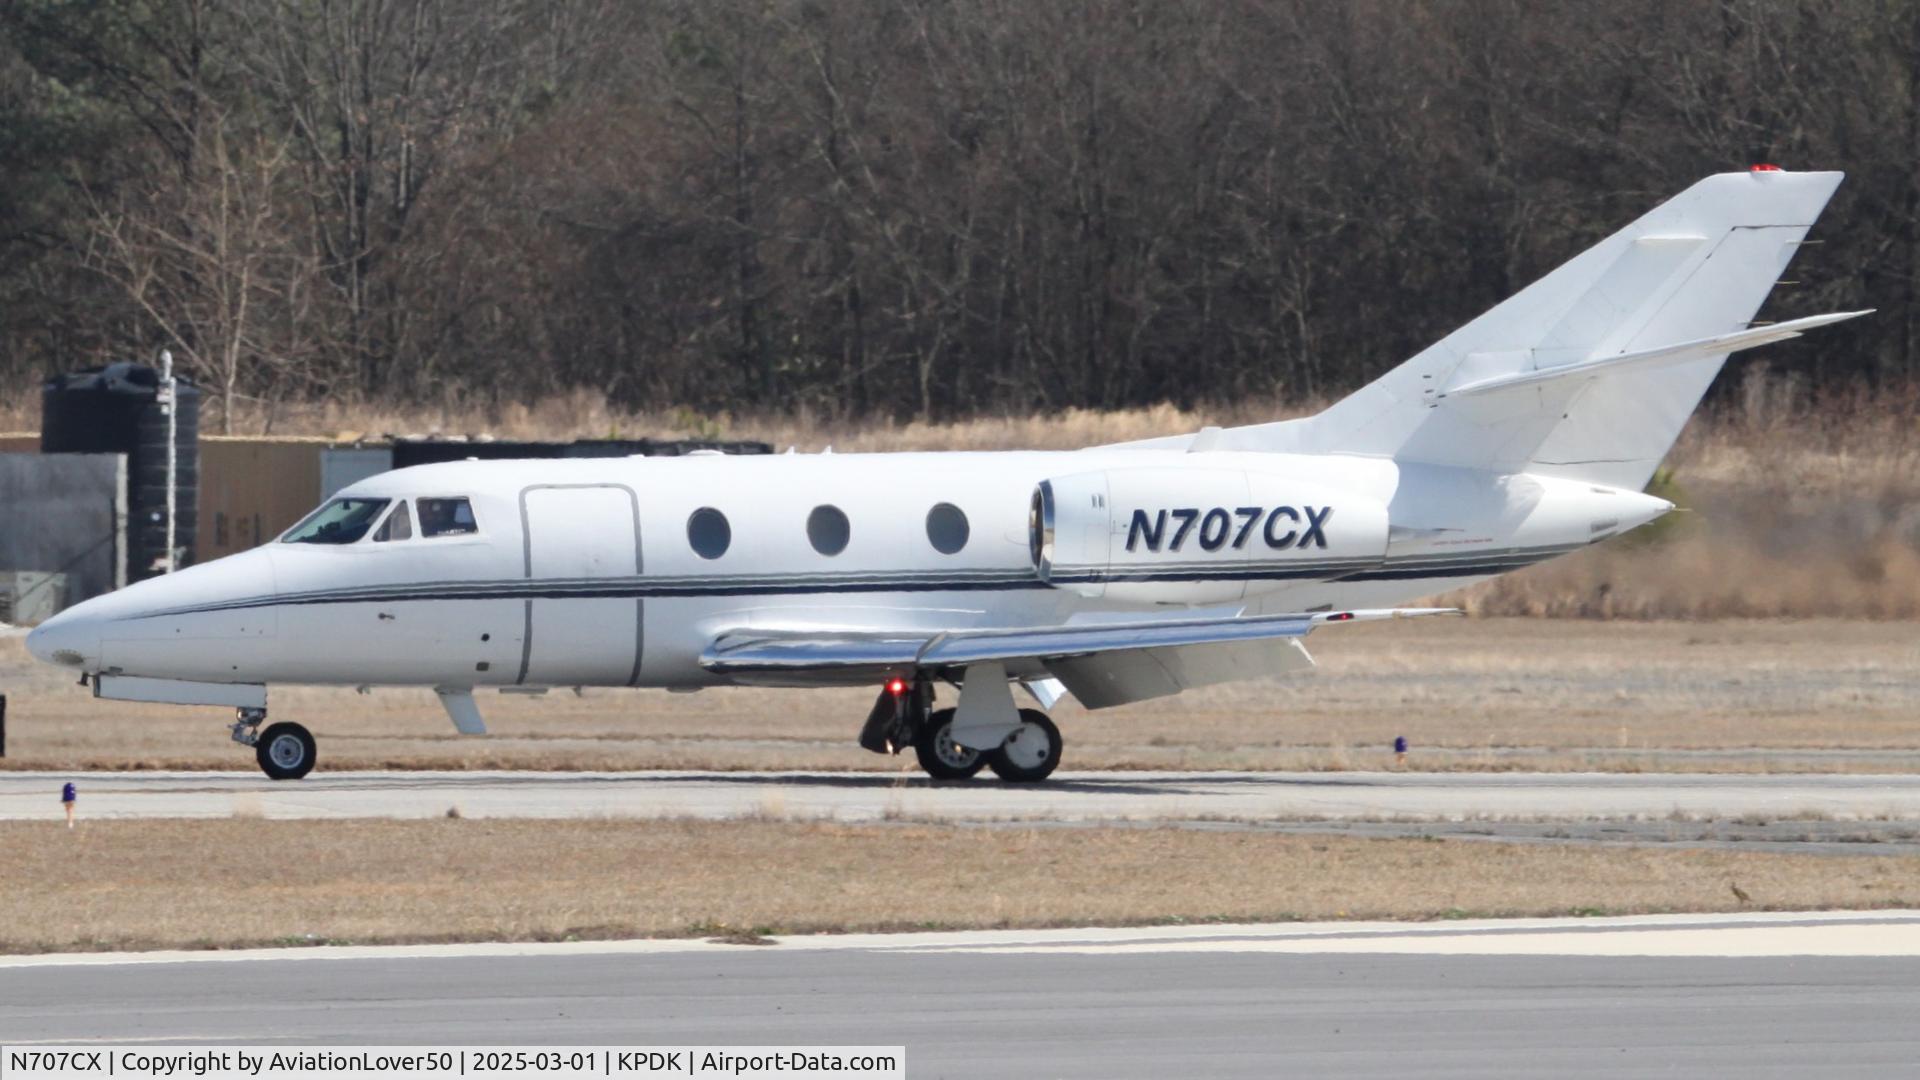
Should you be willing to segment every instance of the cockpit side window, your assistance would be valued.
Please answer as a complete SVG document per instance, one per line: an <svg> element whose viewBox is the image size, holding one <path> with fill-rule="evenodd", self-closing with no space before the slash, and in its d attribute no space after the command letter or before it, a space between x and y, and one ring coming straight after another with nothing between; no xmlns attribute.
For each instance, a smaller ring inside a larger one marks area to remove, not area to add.
<svg viewBox="0 0 1920 1080"><path fill-rule="evenodd" d="M416 501L419 517L420 535L424 538L452 535L472 534L477 532L477 524L469 500L463 497L453 498L421 498Z"/></svg>
<svg viewBox="0 0 1920 1080"><path fill-rule="evenodd" d="M363 537L391 500L350 497L343 497L327 503L289 531L283 538L283 542L342 545L354 543Z"/></svg>
<svg viewBox="0 0 1920 1080"><path fill-rule="evenodd" d="M376 531L372 539L376 542L400 541L409 539L413 533L407 501L401 499Z"/></svg>

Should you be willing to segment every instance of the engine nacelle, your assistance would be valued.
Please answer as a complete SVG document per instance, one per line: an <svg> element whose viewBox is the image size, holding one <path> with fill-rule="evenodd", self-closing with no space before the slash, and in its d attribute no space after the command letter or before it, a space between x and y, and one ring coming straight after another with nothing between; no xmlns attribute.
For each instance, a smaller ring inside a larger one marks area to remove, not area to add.
<svg viewBox="0 0 1920 1080"><path fill-rule="evenodd" d="M1042 481L1034 492L1030 514L1030 549L1040 577L1051 585L1085 596L1144 603L1201 604L1232 602L1296 583L1337 578L1377 564L1385 554L1389 521L1384 504L1278 475L1240 469L1143 467L1071 475Z"/></svg>

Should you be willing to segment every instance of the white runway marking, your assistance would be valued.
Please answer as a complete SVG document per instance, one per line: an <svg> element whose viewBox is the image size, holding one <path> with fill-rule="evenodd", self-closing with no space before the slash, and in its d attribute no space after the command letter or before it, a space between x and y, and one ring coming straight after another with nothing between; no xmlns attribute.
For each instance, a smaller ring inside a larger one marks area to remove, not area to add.
<svg viewBox="0 0 1920 1080"><path fill-rule="evenodd" d="M1920 923L1915 924L1729 927L1691 929L1619 931L1586 929L1555 932L1435 934L1328 938L1286 938L1165 942L1000 946L964 949L971 953L1079 954L1102 955L1129 953L1349 953L1423 955L1646 957L1920 957Z"/></svg>
<svg viewBox="0 0 1920 1080"><path fill-rule="evenodd" d="M1680 915L1458 921L1443 923L1334 922L786 936L771 946L728 945L696 939L648 939L598 942L445 944L408 946L332 946L221 951L48 954L0 957L0 969L278 961L327 961L647 955L765 951L1010 954L1259 953L1383 953L1417 955L1518 955L1736 957L1826 956L1920 957L1920 910Z"/></svg>
<svg viewBox="0 0 1920 1080"><path fill-rule="evenodd" d="M257 817L267 819L434 818L455 807L469 818L764 818L856 822L908 819L987 821L1098 821L1334 819L1660 819L1668 817L1860 819L1920 819L1920 774L1537 774L1325 772L1292 773L1064 772L1042 785L1010 785L988 780L932 784L922 778L870 773L744 773L651 771L624 773L449 772L320 772L300 782L274 783L255 773L0 773L0 819L53 821L60 818L59 784L72 778L80 787L80 819Z"/></svg>

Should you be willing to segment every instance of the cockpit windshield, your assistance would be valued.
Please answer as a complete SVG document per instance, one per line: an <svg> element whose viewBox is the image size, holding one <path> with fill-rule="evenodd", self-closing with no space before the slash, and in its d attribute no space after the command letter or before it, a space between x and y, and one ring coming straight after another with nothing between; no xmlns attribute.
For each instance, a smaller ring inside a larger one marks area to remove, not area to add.
<svg viewBox="0 0 1920 1080"><path fill-rule="evenodd" d="M283 542L344 545L354 543L363 537L391 500L349 497L336 499L326 504L292 529L283 538Z"/></svg>
<svg viewBox="0 0 1920 1080"><path fill-rule="evenodd" d="M399 501L392 512L387 516L373 536L373 541L377 543L408 540L412 535L412 530L407 501L403 499Z"/></svg>

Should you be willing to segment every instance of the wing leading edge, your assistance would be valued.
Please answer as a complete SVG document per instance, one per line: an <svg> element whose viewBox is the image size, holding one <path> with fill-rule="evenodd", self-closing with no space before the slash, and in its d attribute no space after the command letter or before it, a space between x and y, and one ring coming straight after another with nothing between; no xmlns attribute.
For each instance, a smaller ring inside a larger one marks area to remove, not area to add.
<svg viewBox="0 0 1920 1080"><path fill-rule="evenodd" d="M964 630L927 634L904 632L746 629L721 633L702 654L701 667L710 672L756 682L814 679L855 682L874 681L919 670L959 670L975 664L998 663L1028 679L1055 677L1089 708L1100 708L1167 695L1189 688L1261 674L1288 674L1314 666L1300 639L1320 625L1461 613L1456 609L1429 608L1279 614L1260 616L1113 622L1032 628Z"/></svg>

